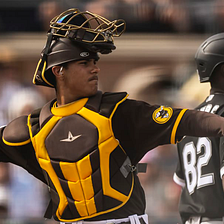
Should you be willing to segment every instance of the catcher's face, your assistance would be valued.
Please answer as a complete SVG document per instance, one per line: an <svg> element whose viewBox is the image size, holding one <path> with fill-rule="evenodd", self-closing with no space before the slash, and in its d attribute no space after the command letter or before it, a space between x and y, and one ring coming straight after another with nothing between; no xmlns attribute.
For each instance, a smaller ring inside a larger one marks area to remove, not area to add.
<svg viewBox="0 0 224 224"><path fill-rule="evenodd" d="M68 66L65 67L57 79L57 83L59 83L59 89L63 90L59 92L62 94L65 101L64 103L69 103L75 100L86 97L89 97L96 94L98 89L98 74L100 70L96 63L95 59L91 59L87 60L81 60L68 63Z"/></svg>

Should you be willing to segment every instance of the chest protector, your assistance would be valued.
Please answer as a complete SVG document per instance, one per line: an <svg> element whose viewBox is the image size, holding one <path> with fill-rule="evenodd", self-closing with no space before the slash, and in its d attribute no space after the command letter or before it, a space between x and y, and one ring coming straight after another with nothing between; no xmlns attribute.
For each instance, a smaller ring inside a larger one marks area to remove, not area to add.
<svg viewBox="0 0 224 224"><path fill-rule="evenodd" d="M60 107L56 107L56 102L53 101L45 106L40 113L40 129L37 133L33 133L32 128L32 114L27 122L30 129L31 140L35 150L37 159L46 177L49 187L53 204L53 213L55 219L65 222L71 222L90 218L113 211L123 206L129 199L133 189L134 177L132 172L128 172L127 167L130 167L130 161L126 154L115 137L112 128L112 118L117 108L127 97L126 93L103 94L99 91L96 96L89 98L85 98L73 103Z"/></svg>

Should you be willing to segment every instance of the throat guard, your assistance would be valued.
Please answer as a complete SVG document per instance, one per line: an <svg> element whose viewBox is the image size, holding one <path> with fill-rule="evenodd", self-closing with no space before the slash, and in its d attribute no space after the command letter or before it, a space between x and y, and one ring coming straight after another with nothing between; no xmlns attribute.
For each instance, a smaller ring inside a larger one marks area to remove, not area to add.
<svg viewBox="0 0 224 224"><path fill-rule="evenodd" d="M73 103L60 108L54 107L55 102L50 103L43 108L40 114L40 130L37 134L32 132L32 116L30 117L28 125L30 130L31 140L35 150L38 161L45 174L50 190L53 206L53 210L54 218L63 222L73 222L90 218L113 211L123 206L129 199L133 189L134 181L134 175L131 171L131 163L125 152L114 135L112 129L112 118L117 108L127 97L126 93L103 94L99 91L96 96L89 98L85 98Z"/></svg>

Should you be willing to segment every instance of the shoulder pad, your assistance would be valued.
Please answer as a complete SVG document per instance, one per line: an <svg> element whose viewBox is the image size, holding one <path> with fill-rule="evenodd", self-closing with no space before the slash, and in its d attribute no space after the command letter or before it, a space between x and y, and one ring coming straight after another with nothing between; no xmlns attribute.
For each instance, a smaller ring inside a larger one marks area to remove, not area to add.
<svg viewBox="0 0 224 224"><path fill-rule="evenodd" d="M44 105L42 109L40 111L38 117L39 115L39 119L40 127L41 129L49 120L53 115L51 112L51 108L56 100L56 99L53 100Z"/></svg>
<svg viewBox="0 0 224 224"><path fill-rule="evenodd" d="M29 130L27 124L27 116L21 116L10 122L5 128L3 132L3 137L2 137L5 144L12 146L18 146L27 144L31 141L30 139Z"/></svg>
<svg viewBox="0 0 224 224"><path fill-rule="evenodd" d="M38 109L34 111L30 114L30 119L29 121L31 122L29 122L31 126L32 137L33 136L35 135L39 132L40 128L39 121L40 113L41 109Z"/></svg>
<svg viewBox="0 0 224 224"><path fill-rule="evenodd" d="M98 91L96 95L89 98L85 106L87 108L96 112L99 112L100 108L100 106L102 98L102 92L100 91Z"/></svg>
<svg viewBox="0 0 224 224"><path fill-rule="evenodd" d="M125 100L128 96L129 95L125 92L117 92L115 93L108 92L104 93L102 98L100 110L100 114L106 117L110 117L110 116L116 105L120 103Z"/></svg>

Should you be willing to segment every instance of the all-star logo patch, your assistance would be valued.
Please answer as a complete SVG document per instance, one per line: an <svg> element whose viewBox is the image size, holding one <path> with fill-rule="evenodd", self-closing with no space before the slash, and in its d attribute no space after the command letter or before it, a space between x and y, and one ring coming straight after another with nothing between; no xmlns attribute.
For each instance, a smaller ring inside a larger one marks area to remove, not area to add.
<svg viewBox="0 0 224 224"><path fill-rule="evenodd" d="M157 123L162 124L166 123L171 117L173 113L173 112L172 108L168 107L160 106L160 108L156 109L153 114L152 116L154 121Z"/></svg>
<svg viewBox="0 0 224 224"><path fill-rule="evenodd" d="M69 130L68 134L68 138L60 140L61 141L68 142L72 142L78 138L82 136L81 135L73 136L71 132Z"/></svg>

